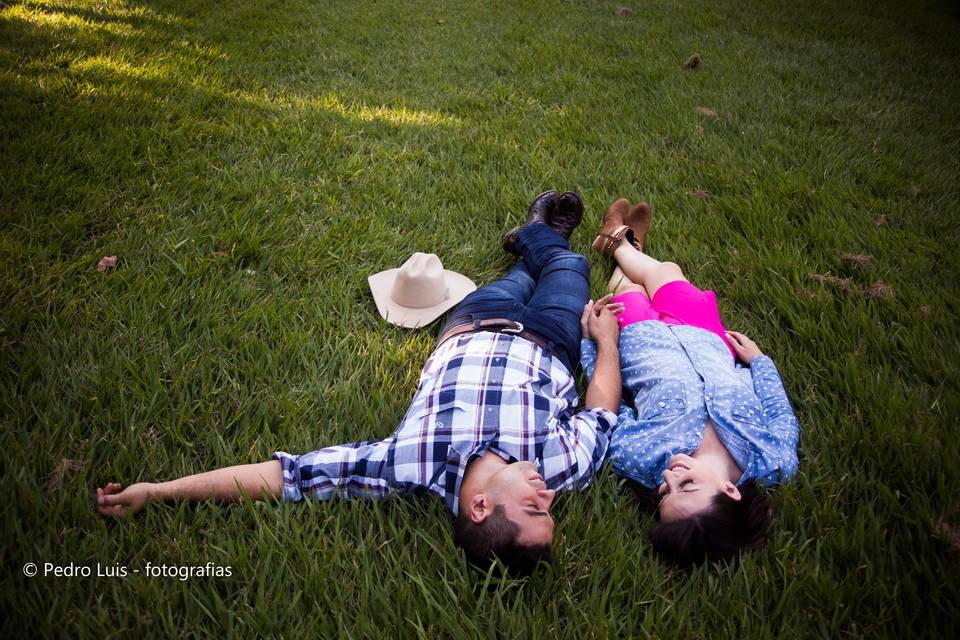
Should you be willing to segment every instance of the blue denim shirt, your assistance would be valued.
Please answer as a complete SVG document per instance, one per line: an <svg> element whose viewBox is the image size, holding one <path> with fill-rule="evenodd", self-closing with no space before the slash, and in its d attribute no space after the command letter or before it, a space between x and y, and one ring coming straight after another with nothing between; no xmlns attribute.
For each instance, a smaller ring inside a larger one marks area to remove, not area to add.
<svg viewBox="0 0 960 640"><path fill-rule="evenodd" d="M711 420L719 438L743 472L738 485L752 479L765 486L790 479L796 472L799 426L774 363L769 357L761 355L754 358L749 368L734 362L729 349L718 335L697 327L671 324L650 320L628 325L620 334L619 344L624 395L620 408L617 427L611 439L609 455L616 473L652 489L664 481L662 474L672 456L679 453L690 454L700 446L706 421ZM581 342L582 365L588 377L592 377L596 359L596 347L591 340Z"/></svg>

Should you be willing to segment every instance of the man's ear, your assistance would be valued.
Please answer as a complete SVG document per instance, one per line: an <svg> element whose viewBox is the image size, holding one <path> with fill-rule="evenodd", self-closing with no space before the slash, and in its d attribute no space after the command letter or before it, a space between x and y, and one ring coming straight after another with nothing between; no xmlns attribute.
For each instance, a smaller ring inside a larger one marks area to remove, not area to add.
<svg viewBox="0 0 960 640"><path fill-rule="evenodd" d="M468 515L471 521L475 524L482 524L493 510L492 502L482 493L476 493L470 500L468 506Z"/></svg>
<svg viewBox="0 0 960 640"><path fill-rule="evenodd" d="M729 497L735 501L740 501L742 496L738 488L732 483L728 481L725 481L722 487L722 492L729 496Z"/></svg>

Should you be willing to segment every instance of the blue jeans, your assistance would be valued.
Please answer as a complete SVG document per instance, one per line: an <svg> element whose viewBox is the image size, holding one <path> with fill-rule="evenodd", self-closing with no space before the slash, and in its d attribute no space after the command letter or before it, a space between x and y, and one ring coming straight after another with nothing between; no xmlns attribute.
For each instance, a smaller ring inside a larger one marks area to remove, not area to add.
<svg viewBox="0 0 960 640"><path fill-rule="evenodd" d="M553 352L570 371L579 359L581 333L580 318L589 294L589 266L585 257L570 251L567 240L545 224L532 224L520 230L517 245L522 259L503 277L471 293L453 309L440 335L453 326L493 318L501 318L522 323L525 329L544 339Z"/></svg>

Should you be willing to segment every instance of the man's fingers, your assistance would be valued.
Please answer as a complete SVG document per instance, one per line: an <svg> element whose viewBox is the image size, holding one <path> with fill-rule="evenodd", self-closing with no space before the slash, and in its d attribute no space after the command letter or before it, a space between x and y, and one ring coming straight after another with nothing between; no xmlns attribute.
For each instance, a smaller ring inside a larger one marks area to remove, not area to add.
<svg viewBox="0 0 960 640"><path fill-rule="evenodd" d="M125 499L122 494L122 485L119 483L109 483L101 488L97 488L95 493L96 499L96 510L102 516L109 517L122 518L126 517L128 510L128 506Z"/></svg>
<svg viewBox="0 0 960 640"><path fill-rule="evenodd" d="M98 489L98 495L110 495L118 493L122 490L122 484L118 483L107 483L102 489Z"/></svg>
<svg viewBox="0 0 960 640"><path fill-rule="evenodd" d="M97 499L99 504L107 506L123 504L124 500L121 494L104 494Z"/></svg>
<svg viewBox="0 0 960 640"><path fill-rule="evenodd" d="M110 517L116 517L118 510L122 509L122 507L115 506L97 505L97 511L101 516Z"/></svg>

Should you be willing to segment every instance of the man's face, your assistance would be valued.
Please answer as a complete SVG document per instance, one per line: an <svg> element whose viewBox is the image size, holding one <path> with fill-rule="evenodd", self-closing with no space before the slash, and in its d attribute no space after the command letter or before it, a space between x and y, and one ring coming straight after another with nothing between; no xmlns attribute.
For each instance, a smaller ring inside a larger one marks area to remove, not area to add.
<svg viewBox="0 0 960 640"><path fill-rule="evenodd" d="M689 456L681 455L674 455L669 461L667 470L663 471L664 481L657 489L660 496L659 508L661 521L672 521L695 515L709 508L717 494L724 491L730 493L731 483L723 477L711 466ZM740 498L737 490L735 500Z"/></svg>
<svg viewBox="0 0 960 640"><path fill-rule="evenodd" d="M485 492L493 503L504 507L506 517L520 528L521 532L517 543L526 545L535 544L551 544L553 539L554 521L549 512L556 492L548 489L542 477L533 463L525 461L508 464L489 478Z"/></svg>

